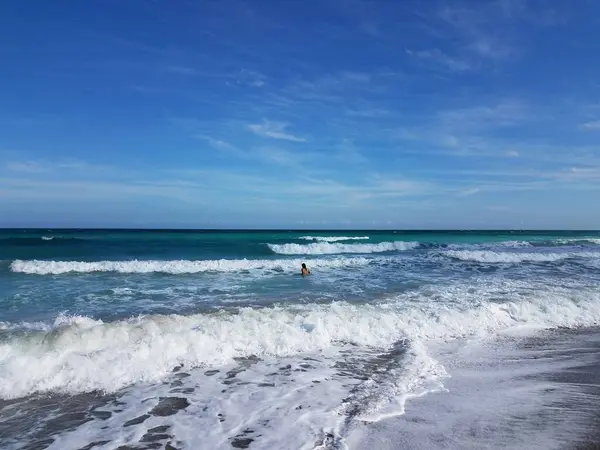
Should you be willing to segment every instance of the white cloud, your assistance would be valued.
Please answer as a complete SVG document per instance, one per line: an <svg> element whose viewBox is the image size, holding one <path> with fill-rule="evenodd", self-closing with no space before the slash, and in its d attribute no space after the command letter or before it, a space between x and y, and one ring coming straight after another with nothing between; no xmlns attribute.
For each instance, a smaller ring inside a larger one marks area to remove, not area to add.
<svg viewBox="0 0 600 450"><path fill-rule="evenodd" d="M254 133L260 136L281 140L285 140L295 142L306 142L305 138L294 135L285 131L290 124L279 122L265 121L261 124L252 124L248 125L248 129Z"/></svg>
<svg viewBox="0 0 600 450"><path fill-rule="evenodd" d="M293 167L297 167L301 166L298 154L287 151L282 149L270 147L263 147L258 150L258 152L252 153L263 161L283 166Z"/></svg>
<svg viewBox="0 0 600 450"><path fill-rule="evenodd" d="M459 195L464 197L467 196L471 196L481 192L481 188L475 187L474 188L470 188L459 192Z"/></svg>
<svg viewBox="0 0 600 450"><path fill-rule="evenodd" d="M510 209L511 208L507 205L489 205L485 208L491 211L500 211L498 212L509 211Z"/></svg>
<svg viewBox="0 0 600 450"><path fill-rule="evenodd" d="M452 71L458 72L462 72L470 70L474 68L474 65L468 61L464 59L452 57L438 49L434 49L415 51L407 49L406 53L411 56L424 60L430 61L437 65L442 66Z"/></svg>
<svg viewBox="0 0 600 450"><path fill-rule="evenodd" d="M237 153L239 151L235 146L228 142L220 139L214 138L210 136L201 134L193 135L194 138L200 139L205 141L212 147L218 150L229 152L233 152Z"/></svg>
<svg viewBox="0 0 600 450"><path fill-rule="evenodd" d="M242 69L238 73L231 75L234 77L236 84L240 85L244 85L257 88L263 87L266 85L266 81L267 77L263 74L259 72L251 70L246 69Z"/></svg>
<svg viewBox="0 0 600 450"><path fill-rule="evenodd" d="M500 42L497 42L488 36L481 36L470 44L467 48L480 57L495 60L500 60L509 57L513 51L510 47Z"/></svg>
<svg viewBox="0 0 600 450"><path fill-rule="evenodd" d="M510 126L522 123L530 119L525 106L522 102L515 100L505 100L496 103L490 106L480 106L442 111L438 116L442 125L452 128L472 129L477 128L505 126Z"/></svg>
<svg viewBox="0 0 600 450"><path fill-rule="evenodd" d="M592 121L585 123L584 122L581 126L581 128L588 130L600 130L600 120L596 120L598 121Z"/></svg>
<svg viewBox="0 0 600 450"><path fill-rule="evenodd" d="M10 171L14 172L31 173L39 173L48 171L49 169L48 165L45 164L38 161L14 161L6 163L6 168Z"/></svg>
<svg viewBox="0 0 600 450"><path fill-rule="evenodd" d="M125 200L129 197L163 197L188 202L199 203L203 196L199 192L198 187L177 180L153 181L144 181L78 180L15 178L5 178L0 181L0 197L7 199L55 200L60 201L75 199L88 200Z"/></svg>
<svg viewBox="0 0 600 450"><path fill-rule="evenodd" d="M359 108L361 109L346 108L346 114L349 116L364 118L375 118L384 117L390 115L391 113L389 110L381 108Z"/></svg>
<svg viewBox="0 0 600 450"><path fill-rule="evenodd" d="M200 71L194 68L186 66L173 65L165 67L165 70L172 73L181 75L192 76L199 75L203 75L203 72Z"/></svg>
<svg viewBox="0 0 600 450"><path fill-rule="evenodd" d="M447 29L449 33L443 38L447 42L451 40L460 43L458 48L463 52L481 61L499 62L507 59L524 51L524 46L520 43L519 28L524 27L530 28L534 27L541 28L558 25L557 14L555 10L542 7L532 7L527 1L515 0L497 0L486 2L456 2L446 5L438 11L434 17L440 21L435 28Z"/></svg>
<svg viewBox="0 0 600 450"><path fill-rule="evenodd" d="M600 179L600 168L594 167L571 167L570 169L558 175L559 178L564 178L570 180L591 180Z"/></svg>
<svg viewBox="0 0 600 450"><path fill-rule="evenodd" d="M29 174L53 173L67 170L72 171L76 171L87 170L91 172L111 169L106 166L94 165L77 160L66 159L68 160L51 161L43 160L10 161L6 163L5 167L8 171Z"/></svg>

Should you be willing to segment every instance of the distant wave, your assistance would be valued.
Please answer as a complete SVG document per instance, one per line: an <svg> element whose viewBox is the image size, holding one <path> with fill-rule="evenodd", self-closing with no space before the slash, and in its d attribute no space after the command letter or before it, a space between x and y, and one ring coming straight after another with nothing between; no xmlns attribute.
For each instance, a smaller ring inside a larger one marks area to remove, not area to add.
<svg viewBox="0 0 600 450"><path fill-rule="evenodd" d="M528 241L499 241L495 242L491 242L475 243L465 243L433 244L424 244L422 245L428 248L444 248L450 250L464 250L468 249L473 250L482 250L495 251L498 249L508 249L515 248L513 249L532 247L534 246Z"/></svg>
<svg viewBox="0 0 600 450"><path fill-rule="evenodd" d="M526 241L516 241L512 240L514 241L503 241L495 244L503 247L518 248L527 247L531 247L532 245L530 242Z"/></svg>
<svg viewBox="0 0 600 450"><path fill-rule="evenodd" d="M370 239L369 236L356 237L338 236L303 236L298 239L309 240L309 241L330 242L334 242L352 240L366 240Z"/></svg>
<svg viewBox="0 0 600 450"><path fill-rule="evenodd" d="M569 245L581 243L593 244L600 245L600 238L571 238L567 239L559 239L552 241L554 244L563 245Z"/></svg>
<svg viewBox="0 0 600 450"><path fill-rule="evenodd" d="M395 242L385 242L374 244L343 244L324 242L315 243L303 245L290 243L286 244L268 244L269 248L275 253L289 255L320 255L331 254L354 253L376 253L394 251L403 251L413 249L419 246L419 242L409 242L397 241Z"/></svg>
<svg viewBox="0 0 600 450"><path fill-rule="evenodd" d="M600 258L600 252L576 252L554 253L517 253L490 251L478 250L480 251L470 250L457 250L445 252L447 256L464 261L470 261L486 263L509 263L532 262L551 262L565 259L576 258Z"/></svg>
<svg viewBox="0 0 600 450"><path fill-rule="evenodd" d="M16 260L11 263L11 270L15 272L40 275L74 273L107 272L130 273L158 273L181 274L207 272L236 272L258 270L293 271L299 271L301 263L305 262L315 269L322 268L334 268L358 265L365 265L369 263L369 259L359 257L357 258L340 258L325 260L303 260L297 259L275 260L251 260L247 259L227 260L172 260L168 261L152 260L104 261L91 262L71 261L25 260Z"/></svg>
<svg viewBox="0 0 600 450"><path fill-rule="evenodd" d="M0 245L27 246L52 245L65 245L77 243L83 241L83 239L71 237L64 237L44 236L39 237L11 237L0 239Z"/></svg>

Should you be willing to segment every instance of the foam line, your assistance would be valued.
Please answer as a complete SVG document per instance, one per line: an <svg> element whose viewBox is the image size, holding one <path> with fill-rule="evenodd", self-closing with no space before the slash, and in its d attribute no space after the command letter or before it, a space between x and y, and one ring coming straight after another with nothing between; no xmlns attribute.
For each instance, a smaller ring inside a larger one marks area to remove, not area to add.
<svg viewBox="0 0 600 450"><path fill-rule="evenodd" d="M398 241L394 242L385 242L374 244L344 244L324 242L313 243L305 245L291 243L285 244L268 244L269 248L274 252L278 254L295 255L321 255L330 254L359 253L363 254L396 251L404 251L413 249L419 246L419 242L409 242Z"/></svg>
<svg viewBox="0 0 600 450"><path fill-rule="evenodd" d="M334 242L352 240L366 240L370 239L369 236L356 237L338 236L303 236L298 239L301 239L310 241L329 242Z"/></svg>
<svg viewBox="0 0 600 450"><path fill-rule="evenodd" d="M533 253L485 251L473 251L463 250L461 251L452 251L444 252L447 256L464 261L470 261L486 263L510 263L533 262L552 262L566 259L577 258L600 258L600 252L575 252L553 253Z"/></svg>
<svg viewBox="0 0 600 450"><path fill-rule="evenodd" d="M260 270L299 271L301 263L305 262L315 268L337 268L358 265L367 265L371 260L364 258L359 257L355 258L340 258L324 260L311 260L289 259L270 260L266 259L253 260L249 259L225 260L172 260L168 261L150 260L104 261L89 262L75 261L20 260L13 261L10 267L13 272L42 275L55 274L101 272L136 273L158 273L181 274L207 272L235 272Z"/></svg>

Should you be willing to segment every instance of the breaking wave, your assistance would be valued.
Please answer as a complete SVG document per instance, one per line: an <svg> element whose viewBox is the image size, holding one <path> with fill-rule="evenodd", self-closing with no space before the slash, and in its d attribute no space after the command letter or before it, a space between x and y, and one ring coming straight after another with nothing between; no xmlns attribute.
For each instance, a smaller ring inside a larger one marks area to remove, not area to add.
<svg viewBox="0 0 600 450"><path fill-rule="evenodd" d="M338 236L303 236L298 239L311 241L328 242L334 242L352 240L366 240L370 239L369 236L356 237Z"/></svg>
<svg viewBox="0 0 600 450"><path fill-rule="evenodd" d="M239 272L257 270L288 271L299 271L300 264L304 262L315 268L338 268L342 267L369 264L371 260L360 257L355 258L341 258L322 260L281 259L277 260L260 259L256 260L249 259L223 260L173 260L169 261L151 260L105 261L88 262L72 261L22 260L16 260L11 263L10 267L13 272L42 275L54 274L77 273L104 272L133 273L158 273L181 274L208 272Z"/></svg>
<svg viewBox="0 0 600 450"><path fill-rule="evenodd" d="M340 349L348 344L386 348L401 339L424 343L476 335L482 336L517 326L540 328L588 326L600 324L600 293L583 289L577 292L565 291L547 292L515 302L470 304L462 300L450 308L445 304L430 303L424 298L422 303L365 305L342 303L256 309L244 308L234 313L222 311L209 314L144 316L107 323L87 317L59 316L49 330L30 331L10 337L0 342L0 398L14 398L41 391L54 391L71 393L98 390L112 392L132 383L161 381L176 365L183 364L189 367L221 366L239 357L278 357L330 349Z"/></svg>
<svg viewBox="0 0 600 450"><path fill-rule="evenodd" d="M374 244L344 244L324 242L313 243L304 245L291 243L285 244L268 244L269 248L274 252L278 254L291 255L320 255L331 254L354 253L377 253L395 251L405 251L419 247L419 242L411 242L397 241L395 242L385 242Z"/></svg>
<svg viewBox="0 0 600 450"><path fill-rule="evenodd" d="M510 263L533 262L552 262L566 259L579 258L600 258L600 252L575 252L553 253L537 253L513 252L515 253L508 252L464 250L460 251L448 251L443 254L449 257L464 261L471 261L485 263Z"/></svg>

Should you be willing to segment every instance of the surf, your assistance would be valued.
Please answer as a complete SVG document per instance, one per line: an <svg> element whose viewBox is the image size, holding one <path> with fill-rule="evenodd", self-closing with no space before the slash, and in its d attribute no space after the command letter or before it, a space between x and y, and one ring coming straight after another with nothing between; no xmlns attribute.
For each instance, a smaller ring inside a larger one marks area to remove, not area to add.
<svg viewBox="0 0 600 450"><path fill-rule="evenodd" d="M107 322L89 317L60 315L49 329L29 329L13 333L0 343L0 398L8 399L45 391L73 393L97 390L113 392L130 384L159 382L177 366L183 364L189 367L217 367L231 363L237 358L257 357L262 358L307 355L324 351L334 354L349 346L356 352L369 348L385 349L404 338L413 343L445 342L449 340L473 336L482 338L507 329L537 330L546 328L600 325L600 297L597 291L583 288L578 291L555 289L528 296L517 301L475 303L470 301L466 287L450 308L447 303L433 303L422 297L416 302L409 296L402 296L377 305L357 305L343 302L259 308L240 308L236 310L192 315L148 315Z"/></svg>
<svg viewBox="0 0 600 450"><path fill-rule="evenodd" d="M279 244L268 244L268 246L275 254L292 255L322 255L352 253L359 254L378 253L400 251L405 251L417 248L420 244L417 242L394 241L396 242L383 242L375 244L345 244L326 242L320 242L308 244L297 244L293 243Z"/></svg>
<svg viewBox="0 0 600 450"><path fill-rule="evenodd" d="M44 275L55 275L71 273L111 272L122 273L152 273L185 274L208 272L240 272L257 270L270 271L298 272L303 261L316 269L326 269L366 265L370 263L369 259L360 257L350 258L322 259L317 260L293 259L279 259L275 260L263 259L231 259L209 260L171 260L167 261L155 260L94 261L96 262L74 261L20 260L13 261L10 265L11 271L17 273Z"/></svg>

